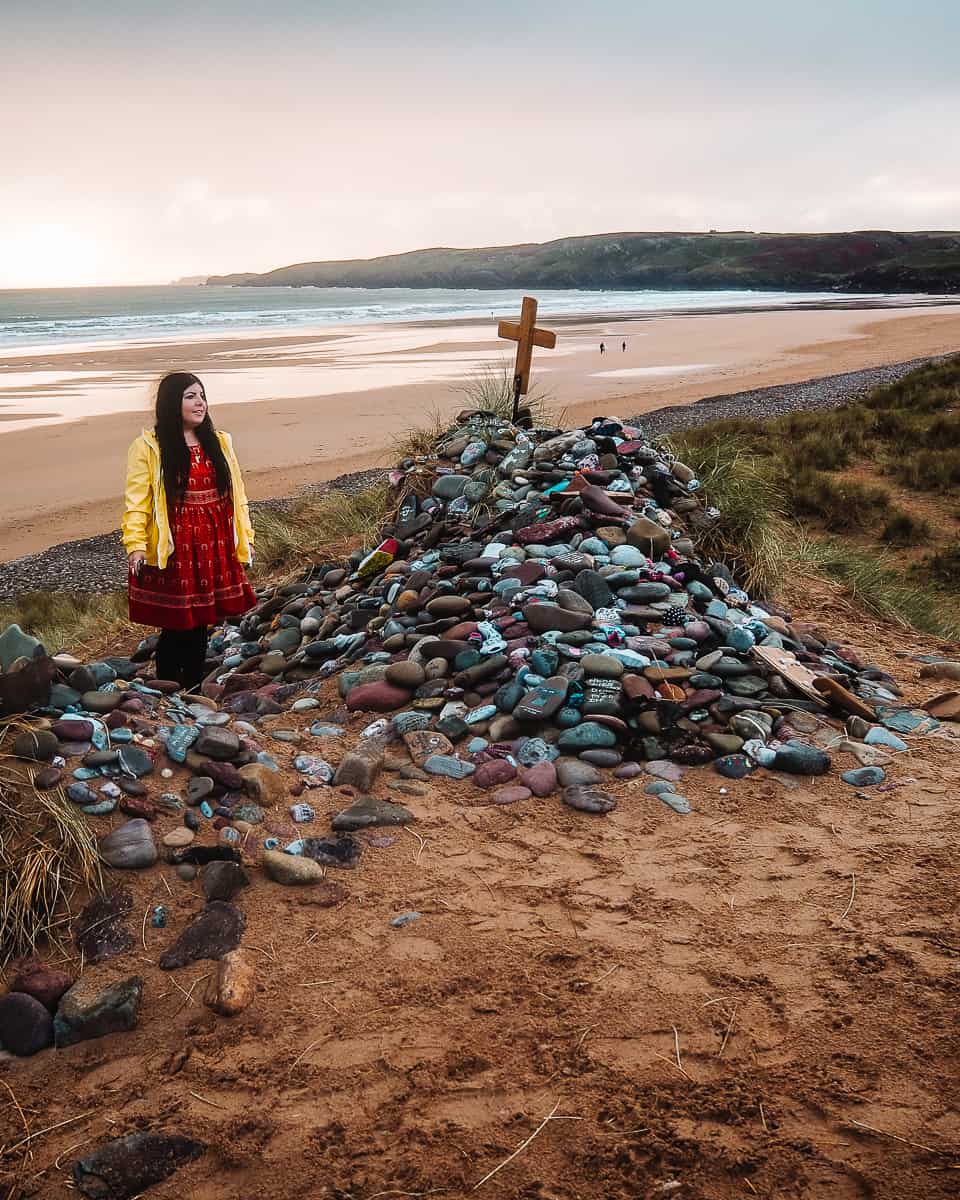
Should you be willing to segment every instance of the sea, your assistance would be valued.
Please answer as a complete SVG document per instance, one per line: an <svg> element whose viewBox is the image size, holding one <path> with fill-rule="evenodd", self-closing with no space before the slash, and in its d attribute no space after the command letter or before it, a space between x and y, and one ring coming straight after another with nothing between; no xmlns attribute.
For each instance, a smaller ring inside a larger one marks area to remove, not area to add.
<svg viewBox="0 0 960 1200"><path fill-rule="evenodd" d="M16 290L0 290L0 347L7 348L75 343L169 339L246 331L282 331L308 327L517 316L523 292L519 289L487 290L463 289L232 287L196 285L167 285ZM690 312L802 306L867 306L884 302L883 296L738 290L720 291L617 291L536 289L540 319L586 314L651 315L660 312ZM931 302L931 297L897 297L899 301Z"/></svg>

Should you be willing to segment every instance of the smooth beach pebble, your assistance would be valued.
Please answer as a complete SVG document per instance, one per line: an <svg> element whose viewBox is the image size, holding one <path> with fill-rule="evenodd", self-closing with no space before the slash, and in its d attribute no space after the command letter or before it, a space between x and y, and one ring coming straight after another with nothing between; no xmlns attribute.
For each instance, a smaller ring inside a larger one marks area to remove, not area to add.
<svg viewBox="0 0 960 1200"><path fill-rule="evenodd" d="M195 834L191 829L184 827L179 827L169 832L163 836L162 841L163 845L168 847L179 848L190 845L195 840Z"/></svg>

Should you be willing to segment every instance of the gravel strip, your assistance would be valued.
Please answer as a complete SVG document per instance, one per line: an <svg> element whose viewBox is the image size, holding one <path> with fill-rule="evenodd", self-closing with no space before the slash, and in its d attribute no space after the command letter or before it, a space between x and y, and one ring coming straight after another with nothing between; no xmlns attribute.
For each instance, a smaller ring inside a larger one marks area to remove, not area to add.
<svg viewBox="0 0 960 1200"><path fill-rule="evenodd" d="M0 565L0 600L10 600L21 594L34 591L111 592L125 589L127 584L127 564L119 529L109 533L56 545L47 550ZM291 497L251 502L252 512L264 509L284 511L306 496L314 498L334 490L355 494L383 480L388 472L384 470L371 470L343 475L333 480L307 485Z"/></svg>
<svg viewBox="0 0 960 1200"><path fill-rule="evenodd" d="M666 407L629 418L627 423L640 424L650 438L715 420L733 418L767 419L795 411L808 411L834 408L855 401L879 385L893 383L923 365L945 361L955 356L947 354L756 390L709 397L690 405ZM0 565L0 600L11 599L22 593L39 590L60 591L107 592L125 589L127 578L126 559L118 531L94 537L60 544L42 552ZM251 503L251 510L266 508L283 511L305 496L316 497L335 489L352 495L386 478L386 470L371 470L343 475L331 481L307 485L291 497Z"/></svg>
<svg viewBox="0 0 960 1200"><path fill-rule="evenodd" d="M628 418L628 423L639 424L650 437L657 437L720 419L743 418L761 420L777 417L792 412L830 409L854 402L879 386L896 382L919 367L950 360L955 354L945 354L841 374L819 377L800 382L760 389L704 398L693 404L666 407Z"/></svg>

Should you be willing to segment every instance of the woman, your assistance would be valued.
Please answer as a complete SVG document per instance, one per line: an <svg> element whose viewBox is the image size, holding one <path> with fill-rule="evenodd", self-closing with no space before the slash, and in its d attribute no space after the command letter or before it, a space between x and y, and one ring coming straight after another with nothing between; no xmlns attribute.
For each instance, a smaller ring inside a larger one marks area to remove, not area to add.
<svg viewBox="0 0 960 1200"><path fill-rule="evenodd" d="M122 534L129 565L129 609L131 621L162 628L156 652L157 677L180 683L186 690L194 690L203 679L209 626L249 610L256 601L241 565L252 562L253 533L241 474L228 433L217 433L208 412L203 384L194 374L179 372L165 376L158 386L155 430L142 432L129 449Z"/></svg>

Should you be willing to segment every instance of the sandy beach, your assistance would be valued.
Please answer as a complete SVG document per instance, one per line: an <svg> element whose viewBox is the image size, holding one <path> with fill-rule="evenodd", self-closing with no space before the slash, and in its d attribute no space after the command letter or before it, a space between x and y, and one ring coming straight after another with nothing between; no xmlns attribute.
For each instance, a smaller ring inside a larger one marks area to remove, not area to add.
<svg viewBox="0 0 960 1200"><path fill-rule="evenodd" d="M252 499L288 495L304 484L390 461L396 438L436 409L451 414L466 404L462 386L480 370L510 365L513 347L499 341L489 320L324 328L280 335L242 335L130 343L73 345L39 350L0 352L0 561L11 560L61 542L108 531L119 524L126 448L142 427L151 423L151 393L160 375L171 369L192 369L204 379L216 422L233 434ZM564 319L550 323L558 332L558 349L536 354L534 379L567 423L602 412L626 415L729 393L960 350L960 308L945 305L925 308L829 309Z"/></svg>

